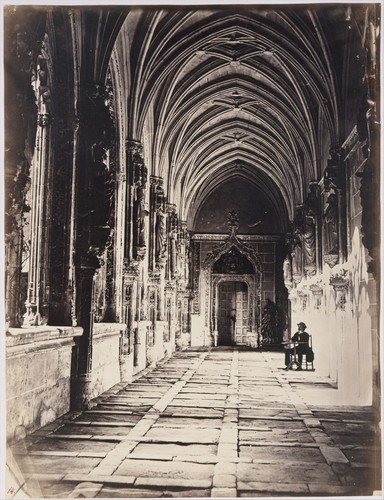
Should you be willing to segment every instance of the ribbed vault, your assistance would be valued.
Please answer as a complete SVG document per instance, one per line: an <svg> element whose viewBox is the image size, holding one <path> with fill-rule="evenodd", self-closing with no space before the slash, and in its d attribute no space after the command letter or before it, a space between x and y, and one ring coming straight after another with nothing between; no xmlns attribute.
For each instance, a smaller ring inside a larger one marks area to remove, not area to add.
<svg viewBox="0 0 384 500"><path fill-rule="evenodd" d="M232 7L193 8L133 9L128 14L117 44L130 47L129 80L126 84L129 89L127 116L129 136L147 143L145 154L152 174L164 178L169 202L177 204L180 216L192 228L196 212L211 191L232 177L240 175L261 188L272 201L280 217L292 221L296 205L303 203L311 181L320 179L326 162L330 146L340 140L339 101L333 55L327 40L325 17L320 8L297 6L271 8L252 6L237 6L235 11ZM341 7L333 14L343 21L347 8Z"/></svg>

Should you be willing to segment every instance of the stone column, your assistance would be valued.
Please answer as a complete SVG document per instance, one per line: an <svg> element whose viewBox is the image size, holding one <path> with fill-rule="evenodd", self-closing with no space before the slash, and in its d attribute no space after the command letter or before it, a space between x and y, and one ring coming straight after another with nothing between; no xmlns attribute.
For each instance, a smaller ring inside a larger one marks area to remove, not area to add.
<svg viewBox="0 0 384 500"><path fill-rule="evenodd" d="M126 265L124 266L123 283L123 296L124 322L126 325L126 330L121 341L120 350L120 355L119 359L120 363L121 382L128 382L131 380L133 372L133 362L134 340L135 330L137 323L135 322L136 300L136 292L137 268L138 267Z"/></svg>
<svg viewBox="0 0 384 500"><path fill-rule="evenodd" d="M96 83L83 83L80 90L79 113L79 136L77 157L76 214L75 255L75 270L76 280L75 297L77 324L83 328L84 334L78 341L73 354L73 375L71 400L73 408L85 408L92 395L91 380L92 358L93 311L93 284L94 274L101 264L101 260L111 233L109 224L111 212L110 200L108 194L110 175L106 162L107 152L110 148L114 137L114 127L106 101L105 87Z"/></svg>
<svg viewBox="0 0 384 500"><path fill-rule="evenodd" d="M93 280L96 266L95 262L90 259L88 261L84 260L77 270L76 295L76 308L78 312L78 322L83 328L83 335L75 339L76 344L73 350L71 388L71 407L74 409L85 409L92 398L91 376L92 370L92 348L93 326Z"/></svg>
<svg viewBox="0 0 384 500"><path fill-rule="evenodd" d="M48 320L49 260L49 252L50 236L49 231L51 215L51 111L52 107L50 85L50 78L52 78L49 67L49 46L47 34L41 44L41 49L37 58L36 77L33 86L37 102L38 114L35 148L31 169L31 188L30 192L31 204L30 227L30 249L27 298L24 319L24 326L47 324Z"/></svg>
<svg viewBox="0 0 384 500"><path fill-rule="evenodd" d="M47 226L49 218L49 208L50 210L48 174L50 158L50 145L49 141L51 117L48 113L39 114L38 121L38 127L36 139L35 154L32 164L31 175L31 187L30 250L28 281L28 292L26 304L26 312L24 316L24 325L37 325L46 324L48 320L48 313L47 309L48 301L47 292L45 287L48 286L46 273L49 264L46 246L49 242L49 238L47 234Z"/></svg>

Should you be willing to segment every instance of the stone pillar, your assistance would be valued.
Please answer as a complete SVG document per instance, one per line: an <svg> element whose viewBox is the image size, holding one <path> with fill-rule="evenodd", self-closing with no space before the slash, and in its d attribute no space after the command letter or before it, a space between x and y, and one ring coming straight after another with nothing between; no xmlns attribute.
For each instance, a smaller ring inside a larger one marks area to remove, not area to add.
<svg viewBox="0 0 384 500"><path fill-rule="evenodd" d="M48 320L47 273L49 266L47 247L49 240L47 230L50 212L49 187L50 149L50 128L51 118L48 113L41 113L38 117L38 127L36 139L35 154L32 164L31 175L31 187L30 250L28 281L28 291L24 321L24 326L47 324Z"/></svg>
<svg viewBox="0 0 384 500"><path fill-rule="evenodd" d="M123 298L124 322L127 326L126 331L123 337L120 350L120 361L121 381L128 381L131 379L133 371L133 360L135 345L135 336L137 329L137 319L136 315L137 307L137 283L139 270L138 269L138 263L136 262L130 265L126 260L123 271Z"/></svg>
<svg viewBox="0 0 384 500"><path fill-rule="evenodd" d="M34 156L31 167L31 185L30 196L31 204L30 227L30 248L28 282L28 288L24 321L25 326L48 324L48 302L50 253L49 252L50 236L49 232L51 217L51 180L52 176L51 153L51 112L52 108L50 82L53 76L50 72L49 40L46 34L41 44L41 49L37 58L36 73L36 78L33 84L38 110L37 129Z"/></svg>
<svg viewBox="0 0 384 500"><path fill-rule="evenodd" d="M92 397L91 386L92 354L93 318L93 279L97 263L90 258L88 261L84 260L77 270L76 291L76 308L78 312L78 323L83 327L83 335L75 339L76 344L73 351L71 389L71 407L74 409L85 409Z"/></svg>
<svg viewBox="0 0 384 500"><path fill-rule="evenodd" d="M83 328L84 334L78 342L73 354L73 369L72 394L71 399L73 408L85 408L92 396L90 387L92 363L93 305L93 281L95 272L99 267L111 232L108 224L110 220L111 208L108 188L111 177L106 162L107 152L110 148L114 137L114 127L106 101L106 94L104 86L94 83L84 83L81 87L79 106L79 139L77 156L76 215L75 253L76 279L75 297L77 324Z"/></svg>

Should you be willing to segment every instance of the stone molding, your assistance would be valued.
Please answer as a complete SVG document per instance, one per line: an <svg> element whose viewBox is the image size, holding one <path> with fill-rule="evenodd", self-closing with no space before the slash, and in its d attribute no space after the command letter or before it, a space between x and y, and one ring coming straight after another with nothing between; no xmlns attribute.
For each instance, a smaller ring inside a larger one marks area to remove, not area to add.
<svg viewBox="0 0 384 500"><path fill-rule="evenodd" d="M236 236L240 239L245 241L266 242L275 242L280 241L281 237L280 235L243 235L237 234ZM195 233L191 235L191 239L197 241L223 241L228 239L228 234L203 233Z"/></svg>
<svg viewBox="0 0 384 500"><path fill-rule="evenodd" d="M59 327L42 326L34 328L11 328L7 331L6 342L6 358L16 355L22 355L27 353L66 346L70 346L74 345L73 338L83 335L83 327L77 327L67 326Z"/></svg>
<svg viewBox="0 0 384 500"><path fill-rule="evenodd" d="M126 331L127 326L123 323L93 323L93 340L96 342L101 340L105 337L109 337L118 336L122 333Z"/></svg>

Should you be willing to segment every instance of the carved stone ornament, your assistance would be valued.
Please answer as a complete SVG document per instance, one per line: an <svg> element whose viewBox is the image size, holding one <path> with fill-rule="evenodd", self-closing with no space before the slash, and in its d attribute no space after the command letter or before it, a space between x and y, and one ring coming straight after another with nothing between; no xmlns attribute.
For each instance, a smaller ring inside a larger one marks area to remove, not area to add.
<svg viewBox="0 0 384 500"><path fill-rule="evenodd" d="M164 289L166 294L170 294L173 293L176 288L176 284L173 282L169 281L167 282L166 283Z"/></svg>
<svg viewBox="0 0 384 500"><path fill-rule="evenodd" d="M256 254L254 249L246 245L239 239L235 233L231 233L224 242L220 244L215 246L212 251L208 253L206 258L203 263L202 268L206 270L210 269L213 264L223 255L227 253L234 246L239 252L247 257L249 261L253 264L255 271L261 273L262 271L262 264L259 258Z"/></svg>
<svg viewBox="0 0 384 500"><path fill-rule="evenodd" d="M335 290L340 290L342 289L347 290L350 282L349 277L348 271L344 269L343 269L336 273L332 275L331 276L330 280L330 284Z"/></svg>
<svg viewBox="0 0 384 500"><path fill-rule="evenodd" d="M126 149L132 153L133 155L137 155L142 156L143 151L143 147L141 142L137 140L127 139L126 142Z"/></svg>
<svg viewBox="0 0 384 500"><path fill-rule="evenodd" d="M327 254L329 255L324 255L323 258L324 262L329 265L330 268L333 268L338 262L339 257L335 254Z"/></svg>
<svg viewBox="0 0 384 500"><path fill-rule="evenodd" d="M323 284L320 280L316 283L312 284L309 286L309 290L312 292L314 300L314 308L317 310L321 310L322 306L323 288Z"/></svg>
<svg viewBox="0 0 384 500"><path fill-rule="evenodd" d="M139 262L137 261L131 261L131 263L128 259L124 259L123 270L124 275L133 276L139 276Z"/></svg>
<svg viewBox="0 0 384 500"><path fill-rule="evenodd" d="M309 290L314 294L312 295L322 295L323 293L323 285L321 282L317 282L319 283L312 284L309 286Z"/></svg>
<svg viewBox="0 0 384 500"><path fill-rule="evenodd" d="M297 294L301 302L301 310L304 311L306 310L308 301L308 292L306 288L305 288L297 291Z"/></svg>
<svg viewBox="0 0 384 500"><path fill-rule="evenodd" d="M44 113L39 113L38 118L38 125L41 127L46 127L50 124L52 119L50 114Z"/></svg>
<svg viewBox="0 0 384 500"><path fill-rule="evenodd" d="M238 213L234 210L232 210L228 212L227 219L228 226L230 235L236 235L238 231L239 224L239 220Z"/></svg>
<svg viewBox="0 0 384 500"><path fill-rule="evenodd" d="M140 261L144 260L144 258L146 254L146 246L141 246L137 247L137 259Z"/></svg>
<svg viewBox="0 0 384 500"><path fill-rule="evenodd" d="M335 274L331 276L330 281L330 285L334 288L336 295L336 309L343 311L345 311L347 299L347 294L350 281L347 270L341 270L340 272Z"/></svg>
<svg viewBox="0 0 384 500"><path fill-rule="evenodd" d="M155 284L160 284L161 280L161 277L160 272L156 271L151 271L153 272L149 272L149 282Z"/></svg>
<svg viewBox="0 0 384 500"><path fill-rule="evenodd" d="M316 265L307 265L305 266L304 267L305 273L307 277L308 279L316 274Z"/></svg>

